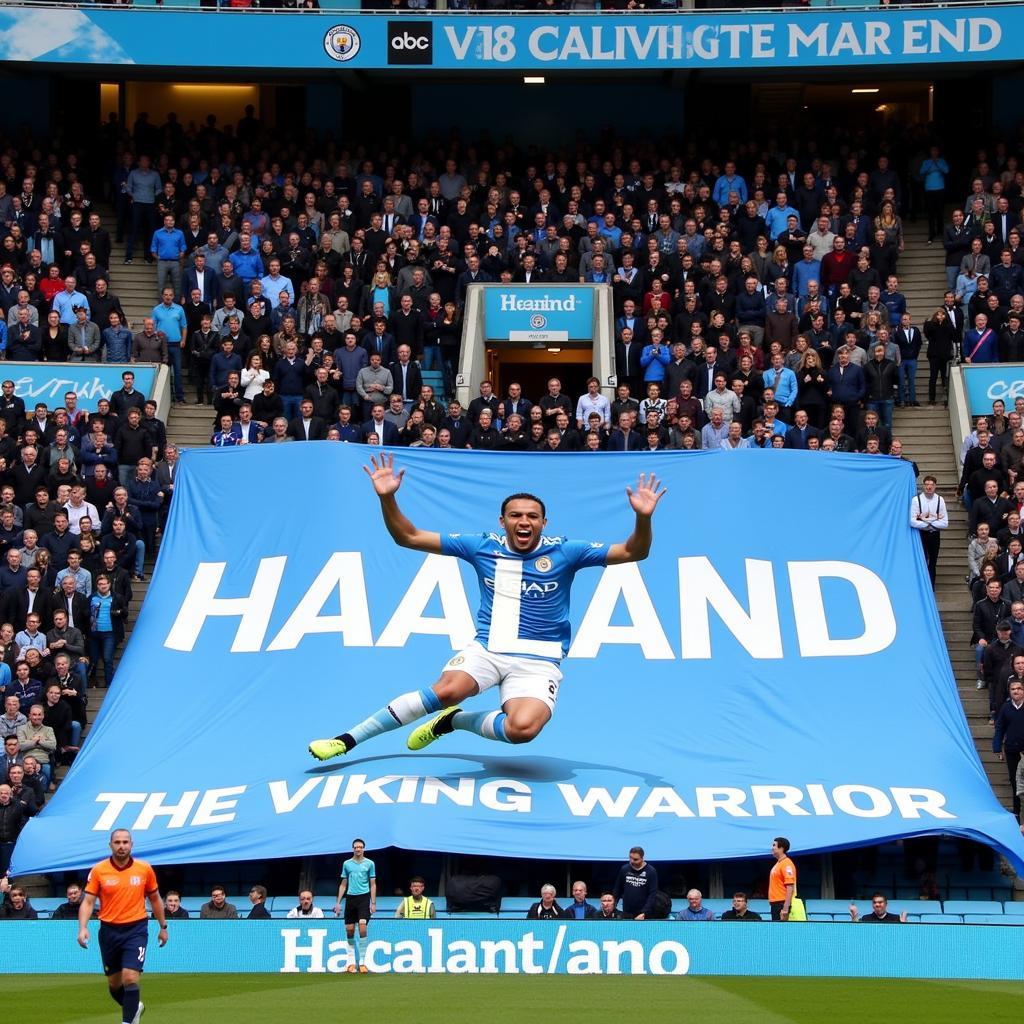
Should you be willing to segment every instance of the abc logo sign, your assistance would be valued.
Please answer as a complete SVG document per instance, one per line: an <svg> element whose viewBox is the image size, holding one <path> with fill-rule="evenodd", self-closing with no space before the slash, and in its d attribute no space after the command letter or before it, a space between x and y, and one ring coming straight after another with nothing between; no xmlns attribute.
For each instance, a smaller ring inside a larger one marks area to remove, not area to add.
<svg viewBox="0 0 1024 1024"><path fill-rule="evenodd" d="M433 26L432 22L388 22L387 63L391 65L431 65L433 61Z"/></svg>

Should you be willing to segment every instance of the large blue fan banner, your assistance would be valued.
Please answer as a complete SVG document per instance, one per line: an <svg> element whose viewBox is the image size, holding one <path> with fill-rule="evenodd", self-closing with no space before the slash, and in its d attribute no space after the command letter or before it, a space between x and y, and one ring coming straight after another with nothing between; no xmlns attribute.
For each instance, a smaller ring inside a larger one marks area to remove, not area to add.
<svg viewBox="0 0 1024 1024"><path fill-rule="evenodd" d="M26 827L13 857L16 872L76 868L103 856L111 828L130 827L141 854L157 863L209 862L335 853L362 836L370 845L508 856L619 860L636 843L654 860L762 856L779 833L807 853L939 832L988 842L1024 869L1024 847L1015 819L997 803L980 764L957 694L918 538L907 525L915 481L907 463L882 457L779 451L539 454L398 450L394 470L405 470L396 501L410 524L439 542L441 554L398 547L364 466L376 448L318 442L187 452L153 583L110 692L83 750L49 807ZM483 689L463 702L462 726L417 750L408 741L438 710L431 686L445 673L473 670ZM636 522L627 491L652 470L668 489L653 515L653 545L645 561L612 564ZM519 491L537 495L547 506L539 542L521 558L499 522L503 498ZM540 730L528 742L509 743L497 711L543 705ZM319 763L307 751L311 740L347 735L360 741L344 755ZM571 587L571 639L558 632Z"/></svg>

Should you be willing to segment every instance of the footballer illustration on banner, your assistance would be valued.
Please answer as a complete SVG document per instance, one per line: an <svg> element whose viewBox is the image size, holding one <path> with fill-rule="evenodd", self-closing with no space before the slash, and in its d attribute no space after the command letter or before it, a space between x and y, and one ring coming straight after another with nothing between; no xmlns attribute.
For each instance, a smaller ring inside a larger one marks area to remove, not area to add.
<svg viewBox="0 0 1024 1024"><path fill-rule="evenodd" d="M209 862L335 852L339 835L372 833L376 845L527 857L615 859L640 839L650 859L718 859L761 855L780 832L805 853L939 833L987 842L1024 869L1024 842L1013 816L998 804L980 763L955 687L919 540L908 524L914 473L899 460L788 451L551 454L399 450L372 463L363 446L316 443L185 452L162 552L146 603L90 738L45 813L29 821L14 852L14 872L75 869L102 856L111 828L129 827L154 863ZM881 707L887 720L915 723L898 744L878 722ZM166 715L169 696L189 714Z"/></svg>

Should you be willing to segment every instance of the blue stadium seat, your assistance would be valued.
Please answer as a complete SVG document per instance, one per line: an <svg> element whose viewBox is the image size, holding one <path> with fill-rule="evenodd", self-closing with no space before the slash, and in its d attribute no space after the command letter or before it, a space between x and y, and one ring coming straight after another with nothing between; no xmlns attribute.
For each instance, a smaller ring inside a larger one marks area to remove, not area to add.
<svg viewBox="0 0 1024 1024"><path fill-rule="evenodd" d="M817 914L836 915L842 918L849 919L849 900L833 899L815 899L805 901L808 914Z"/></svg>
<svg viewBox="0 0 1024 1024"><path fill-rule="evenodd" d="M703 906L713 912L716 918L720 918L723 913L732 907L732 898L722 898L706 899L703 900ZM682 909L681 905L678 909Z"/></svg>
<svg viewBox="0 0 1024 1024"><path fill-rule="evenodd" d="M40 912L44 911L51 912L64 903L66 899L58 897L31 897L29 901L34 908Z"/></svg>
<svg viewBox="0 0 1024 1024"><path fill-rule="evenodd" d="M827 913L818 913L808 912L807 917L809 922L831 922L844 920L840 916ZM848 914L845 919L849 921Z"/></svg>
<svg viewBox="0 0 1024 1024"><path fill-rule="evenodd" d="M500 911L520 911L524 913L529 909L531 905L539 899L539 895L535 897L510 896L501 898Z"/></svg>
<svg viewBox="0 0 1024 1024"><path fill-rule="evenodd" d="M896 913L907 910L909 914L921 915L942 913L942 905L940 901L933 900L907 899L891 900L888 907Z"/></svg>
<svg viewBox="0 0 1024 1024"><path fill-rule="evenodd" d="M1024 901L1006 901L1003 905L1003 913L1007 915L1024 915Z"/></svg>
<svg viewBox="0 0 1024 1024"><path fill-rule="evenodd" d="M446 914L446 916L461 920L468 920L481 919L494 920L498 917L496 914L484 912L459 912L461 913Z"/></svg>
<svg viewBox="0 0 1024 1024"><path fill-rule="evenodd" d="M182 897L181 902L182 907L191 914L197 914L203 905L209 901L209 897L202 896L196 897Z"/></svg>
<svg viewBox="0 0 1024 1024"><path fill-rule="evenodd" d="M971 914L975 915L982 914L998 915L1003 913L1003 907L1000 902L989 900L968 901L954 900L945 900L943 904L943 912L947 914L954 914L958 915Z"/></svg>
<svg viewBox="0 0 1024 1024"><path fill-rule="evenodd" d="M953 914L925 914L921 916L921 924L936 924L940 923L953 924L958 924L963 923L962 915Z"/></svg>
<svg viewBox="0 0 1024 1024"><path fill-rule="evenodd" d="M770 908L768 900L764 899L752 899L748 901L748 909L760 914L766 918L770 917Z"/></svg>

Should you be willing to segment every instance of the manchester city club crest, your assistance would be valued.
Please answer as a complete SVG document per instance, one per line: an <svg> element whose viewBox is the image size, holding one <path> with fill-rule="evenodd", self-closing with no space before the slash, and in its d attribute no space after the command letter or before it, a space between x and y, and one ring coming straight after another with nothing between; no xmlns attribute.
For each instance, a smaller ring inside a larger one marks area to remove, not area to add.
<svg viewBox="0 0 1024 1024"><path fill-rule="evenodd" d="M330 58L339 62L346 62L354 58L360 49L361 41L358 32L348 25L340 24L334 26L327 31L324 38L324 50Z"/></svg>
<svg viewBox="0 0 1024 1024"><path fill-rule="evenodd" d="M547 319L543 314L535 313L530 317L530 327L534 330L541 330L547 326Z"/></svg>
<svg viewBox="0 0 1024 1024"><path fill-rule="evenodd" d="M552 566L551 559L546 556L543 556L535 561L535 567L538 572L545 573L551 570Z"/></svg>

